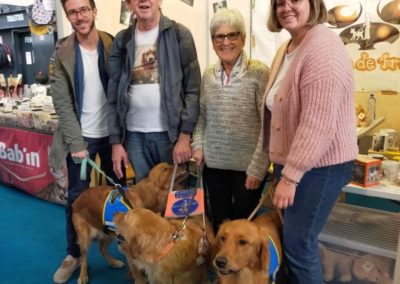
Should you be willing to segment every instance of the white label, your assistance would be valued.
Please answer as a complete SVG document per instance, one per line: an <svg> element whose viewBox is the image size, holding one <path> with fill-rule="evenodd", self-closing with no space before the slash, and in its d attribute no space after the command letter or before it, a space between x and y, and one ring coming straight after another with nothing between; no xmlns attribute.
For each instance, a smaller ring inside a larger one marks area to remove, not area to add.
<svg viewBox="0 0 400 284"><path fill-rule="evenodd" d="M14 14L16 15L11 15L7 16L7 22L12 22L23 21L24 19L24 15L22 14Z"/></svg>
<svg viewBox="0 0 400 284"><path fill-rule="evenodd" d="M32 57L31 52L25 52L26 62L27 65L31 65L32 63Z"/></svg>

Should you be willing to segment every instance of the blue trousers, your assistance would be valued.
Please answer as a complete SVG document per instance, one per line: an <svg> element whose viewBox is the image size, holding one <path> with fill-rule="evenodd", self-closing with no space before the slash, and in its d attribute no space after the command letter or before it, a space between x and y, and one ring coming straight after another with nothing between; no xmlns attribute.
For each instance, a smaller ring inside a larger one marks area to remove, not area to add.
<svg viewBox="0 0 400 284"><path fill-rule="evenodd" d="M284 212L283 241L284 256L288 268L290 284L319 284L323 283L323 277L318 246L318 236L322 229L343 187L350 181L354 162L347 162L340 164L318 168L313 168L304 175L297 187L293 206L288 207ZM274 165L274 174L277 181L280 178L282 167L281 165Z"/></svg>
<svg viewBox="0 0 400 284"><path fill-rule="evenodd" d="M127 131L126 136L126 146L130 162L134 169L136 183L145 177L146 177L151 169L156 165L162 162L173 163L172 156L172 152L174 145L171 141L167 132L154 132L148 133Z"/></svg>
<svg viewBox="0 0 400 284"><path fill-rule="evenodd" d="M80 170L81 164L77 164L72 159L70 154L67 158L68 180L68 196L66 210L66 222L67 244L67 253L75 257L80 257L80 250L77 244L77 237L72 220L72 205L76 198L78 198L81 193L89 187L90 183L90 175L92 168L88 163L87 168L87 180L80 180ZM88 150L90 159L94 160L97 154L99 155L101 162L101 167L105 174L110 177L116 182L123 183L123 181L119 181L113 171L113 165L111 157L112 153L112 149L107 136L103 138L84 138L85 142L87 142L87 150Z"/></svg>

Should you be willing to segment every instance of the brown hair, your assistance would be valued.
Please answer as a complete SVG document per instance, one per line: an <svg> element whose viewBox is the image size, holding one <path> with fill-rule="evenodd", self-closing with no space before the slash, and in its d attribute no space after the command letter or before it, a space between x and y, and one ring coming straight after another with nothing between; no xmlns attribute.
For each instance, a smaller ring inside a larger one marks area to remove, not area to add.
<svg viewBox="0 0 400 284"><path fill-rule="evenodd" d="M96 5L94 0L89 0L90 7L93 9L96 8ZM65 9L65 5L67 1L68 3L68 0L61 0L61 3L65 12L67 12Z"/></svg>
<svg viewBox="0 0 400 284"><path fill-rule="evenodd" d="M304 1L309 1L310 7L310 14L306 25L312 26L318 24L324 23L327 19L327 10L323 1L324 0L301 0ZM271 6L268 17L267 22L267 28L272 32L279 32L283 29L279 22L276 15L276 6L277 0L271 0Z"/></svg>

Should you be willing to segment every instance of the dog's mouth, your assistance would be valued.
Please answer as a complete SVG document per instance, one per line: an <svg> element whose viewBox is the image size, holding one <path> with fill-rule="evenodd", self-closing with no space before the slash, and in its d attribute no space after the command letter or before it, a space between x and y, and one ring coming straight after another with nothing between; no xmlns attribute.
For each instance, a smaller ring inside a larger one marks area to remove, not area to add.
<svg viewBox="0 0 400 284"><path fill-rule="evenodd" d="M225 276L237 273L238 271L230 269L217 269L218 273Z"/></svg>

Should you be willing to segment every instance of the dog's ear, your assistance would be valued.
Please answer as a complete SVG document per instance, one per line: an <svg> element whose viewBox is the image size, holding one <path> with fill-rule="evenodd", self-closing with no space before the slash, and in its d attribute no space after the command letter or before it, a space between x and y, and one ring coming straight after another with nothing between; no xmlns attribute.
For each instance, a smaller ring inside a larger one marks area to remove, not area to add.
<svg viewBox="0 0 400 284"><path fill-rule="evenodd" d="M260 247L258 256L259 264L259 269L262 270L269 270L269 263L270 259L269 252L269 241L268 232L265 228L259 227L259 231Z"/></svg>
<svg viewBox="0 0 400 284"><path fill-rule="evenodd" d="M218 253L220 249L220 235L217 235L211 244L209 251L207 262L211 265L214 259Z"/></svg>

